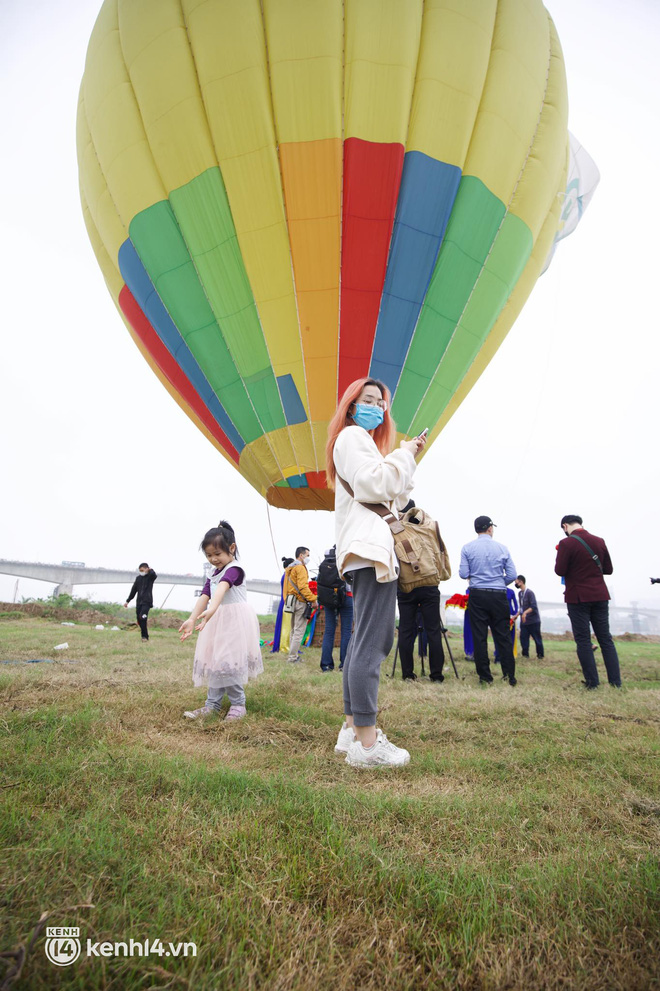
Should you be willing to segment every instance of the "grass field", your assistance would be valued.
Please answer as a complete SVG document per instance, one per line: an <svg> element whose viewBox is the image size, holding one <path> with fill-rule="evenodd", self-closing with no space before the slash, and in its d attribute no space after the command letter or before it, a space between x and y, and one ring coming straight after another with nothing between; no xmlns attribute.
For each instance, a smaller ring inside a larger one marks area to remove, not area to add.
<svg viewBox="0 0 660 991"><path fill-rule="evenodd" d="M624 690L583 691L572 642L551 641L545 662L518 662L519 685L479 689L472 664L457 660L461 680L404 682L381 677L379 725L413 756L406 769L363 772L350 768L333 752L341 703L340 674L318 672L319 650L308 650L306 663L293 667L265 652L265 674L248 689L248 718L235 724L186 722L181 713L202 703L204 694L191 685L192 646L179 644L175 630L156 630L145 647L136 633L61 626L55 621L6 617L0 625L0 660L52 659L52 663L0 663L1 952L28 949L21 979L7 984L13 957L0 959L0 988L150 989L411 989L643 989L660 987L660 643L619 643ZM195 942L196 956L86 956L86 943L129 941ZM45 928L29 943L43 912L48 926L79 926L83 953L72 966L56 967L44 956ZM66 653L51 649L66 639Z"/></svg>

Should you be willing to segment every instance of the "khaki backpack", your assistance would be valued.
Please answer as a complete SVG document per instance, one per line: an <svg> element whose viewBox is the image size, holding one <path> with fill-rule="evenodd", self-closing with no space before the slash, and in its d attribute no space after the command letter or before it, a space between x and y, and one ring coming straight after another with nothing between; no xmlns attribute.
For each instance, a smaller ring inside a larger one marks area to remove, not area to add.
<svg viewBox="0 0 660 991"><path fill-rule="evenodd" d="M438 524L422 509L416 506L410 509L399 518L382 504L360 503L378 515L389 525L394 541L394 549L399 562L399 571L398 586L402 592L409 592L418 587L437 585L442 581L451 578L451 567L447 550L440 534ZM355 498L353 490L341 476L336 476L351 497Z"/></svg>
<svg viewBox="0 0 660 991"><path fill-rule="evenodd" d="M409 592L420 586L435 586L451 577L451 567L447 550L440 533L438 523L419 507L413 507L404 514L398 522L402 529L397 531L390 525L393 535L395 552L399 561L400 569L398 585L402 592Z"/></svg>

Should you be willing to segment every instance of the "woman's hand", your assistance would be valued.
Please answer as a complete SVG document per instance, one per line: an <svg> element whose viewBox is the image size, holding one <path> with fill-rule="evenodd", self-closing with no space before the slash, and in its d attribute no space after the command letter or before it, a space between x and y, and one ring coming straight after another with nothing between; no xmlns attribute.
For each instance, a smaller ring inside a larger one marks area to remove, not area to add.
<svg viewBox="0 0 660 991"><path fill-rule="evenodd" d="M197 631L201 631L205 626L208 620L208 616L204 613L200 618L199 622L195 628Z"/></svg>
<svg viewBox="0 0 660 991"><path fill-rule="evenodd" d="M415 458L424 448L427 441L427 435L415 437L411 440L407 441L401 441L400 446L401 449L408 450Z"/></svg>
<svg viewBox="0 0 660 991"><path fill-rule="evenodd" d="M189 618L181 624L178 631L181 635L180 640L183 641L189 637L193 632L193 620Z"/></svg>

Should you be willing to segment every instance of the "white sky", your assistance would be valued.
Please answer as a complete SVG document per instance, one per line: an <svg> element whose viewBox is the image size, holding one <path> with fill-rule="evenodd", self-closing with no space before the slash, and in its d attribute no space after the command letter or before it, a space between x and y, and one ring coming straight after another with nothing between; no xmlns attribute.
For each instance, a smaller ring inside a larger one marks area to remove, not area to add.
<svg viewBox="0 0 660 991"><path fill-rule="evenodd" d="M270 511L278 557L273 553L265 502L213 449L161 386L133 344L109 296L84 229L78 195L75 134L77 96L88 40L101 0L1 0L0 19L1 132L3 357L0 367L1 467L0 558L133 568L145 558L158 570L189 573L201 570L200 537L222 516L233 522L248 577L277 578L280 557L308 543L315 564L334 539L331 514ZM473 537L473 517L486 512L499 524L496 533L541 599L561 601L561 588L552 568L563 513L581 513L588 528L606 538L616 570L608 585L619 606L635 600L660 607L660 586L650 588L648 577L660 574L658 431L658 370L660 363L657 275L659 128L658 123L660 3L644 0L546 0L563 44L569 82L570 128L598 164L603 178L586 216L574 234L560 244L550 270L540 280L500 351L419 467L415 500L438 518L457 573L460 546ZM76 591L122 602L128 589L100 585ZM19 595L48 595L53 586L21 579ZM13 598L15 579L0 575L0 600ZM192 591L182 587L167 602L186 609ZM443 586L443 592L464 591L458 577Z"/></svg>

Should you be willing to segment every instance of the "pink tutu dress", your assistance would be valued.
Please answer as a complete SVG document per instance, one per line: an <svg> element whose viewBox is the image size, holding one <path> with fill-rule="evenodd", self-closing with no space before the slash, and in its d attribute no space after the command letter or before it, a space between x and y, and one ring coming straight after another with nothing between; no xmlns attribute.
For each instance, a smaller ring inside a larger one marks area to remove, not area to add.
<svg viewBox="0 0 660 991"><path fill-rule="evenodd" d="M219 607L200 633L196 645L193 670L193 682L195 686L207 685L212 688L220 688L237 685L244 686L248 681L263 672L263 666L260 643L258 618L252 606L248 604L244 571L242 584L230 585ZM232 568L239 568L234 561L229 564L210 579L211 598L225 572Z"/></svg>

